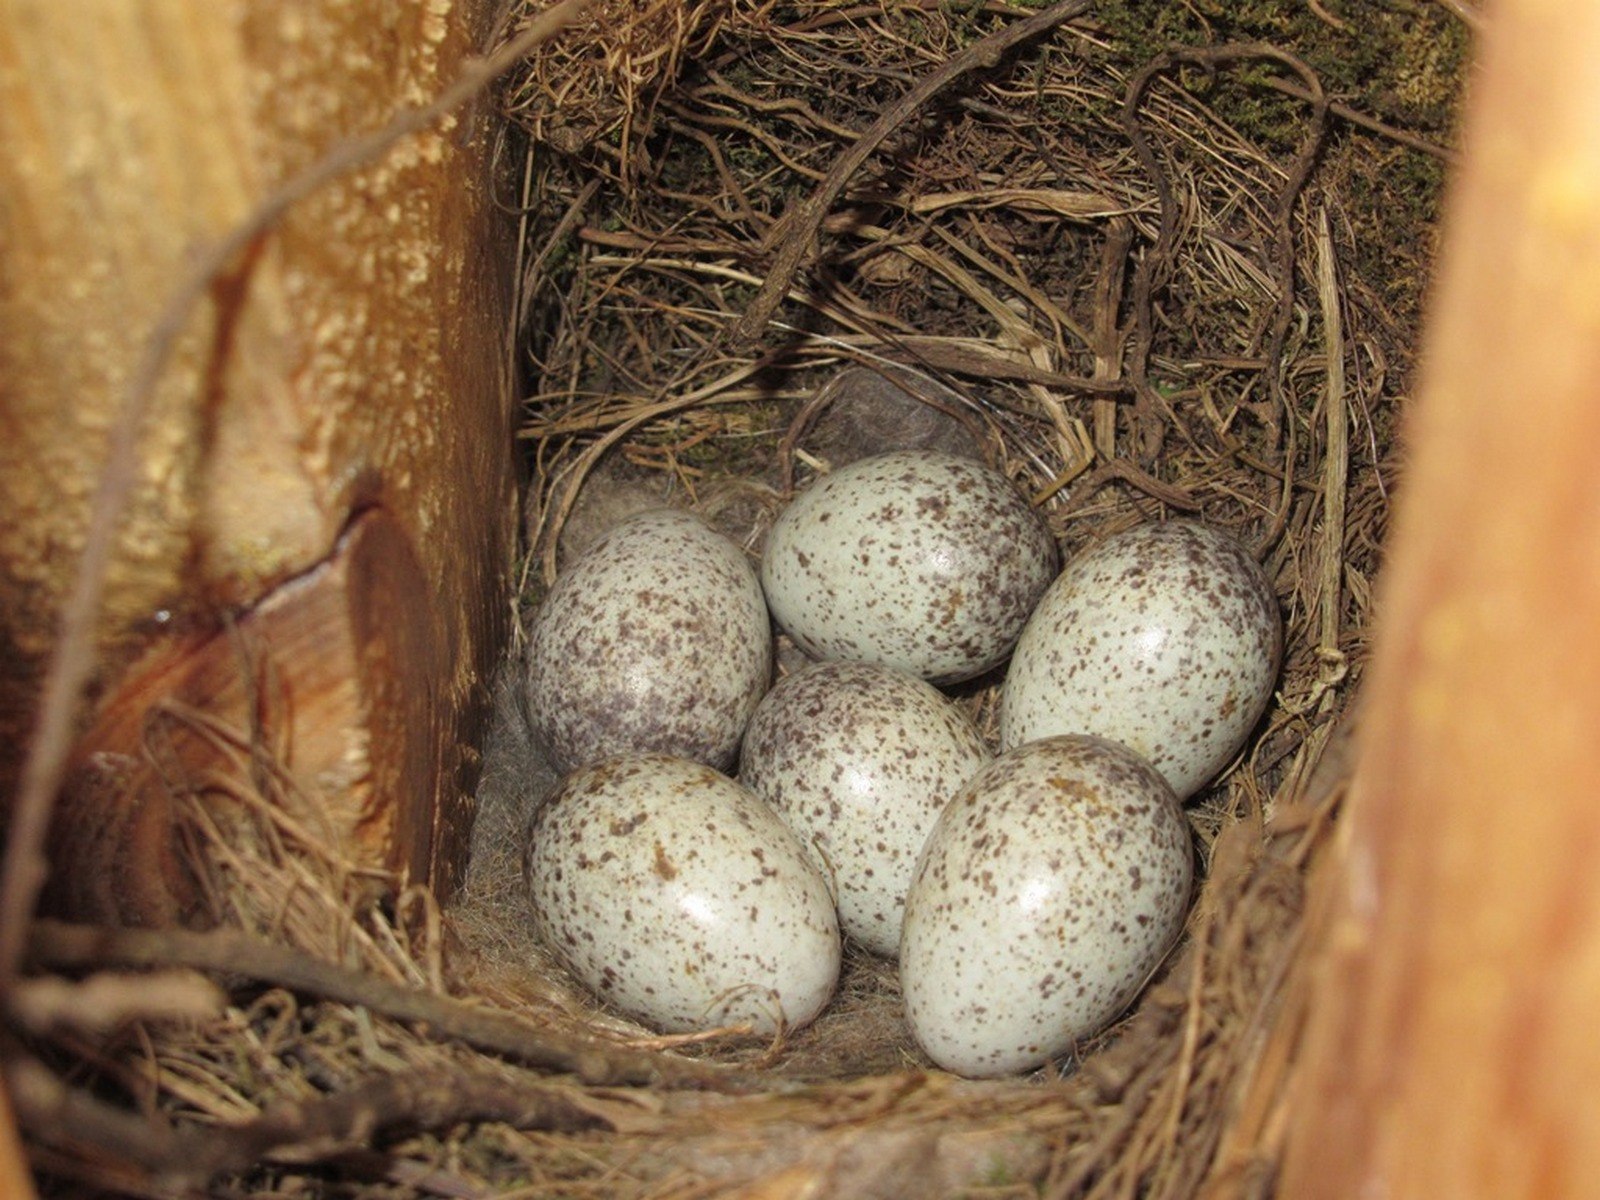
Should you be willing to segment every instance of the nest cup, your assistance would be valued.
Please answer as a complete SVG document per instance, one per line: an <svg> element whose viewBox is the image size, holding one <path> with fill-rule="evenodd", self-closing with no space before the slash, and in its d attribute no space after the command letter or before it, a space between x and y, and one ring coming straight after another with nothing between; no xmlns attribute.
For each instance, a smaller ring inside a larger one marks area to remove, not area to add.
<svg viewBox="0 0 1600 1200"><path fill-rule="evenodd" d="M1030 1078L978 1085L931 1072L905 1030L891 966L850 950L838 1000L816 1024L769 1044L715 1037L674 1052L755 1072L756 1093L730 1103L699 1098L648 1135L615 1134L607 1154L652 1164L629 1186L646 1195L678 1185L818 1187L822 1194L940 1194L977 1186L1061 1195L1237 1193L1269 1181L1277 1148L1266 1125L1298 996L1284 994L1308 865L1320 848L1343 784L1343 718L1360 677L1371 575L1387 509L1390 434L1416 332L1416 295L1393 307L1358 265L1353 229L1379 221L1424 266L1429 236L1352 185L1372 179L1374 144L1350 137L1312 100L1321 79L1302 57L1262 46L1156 53L1138 34L1062 23L909 107L925 54L948 66L1005 23L888 6L870 13L808 8L782 27L739 15L675 31L681 63L658 73L638 52L660 10L594 38L608 50L606 79L580 39L535 64L513 95L512 113L534 139L539 212L579 212L562 266L536 237L525 274L533 400L525 430L539 466L528 501L530 607L574 546L562 538L620 505L684 504L757 554L775 511L811 476L865 454L914 444L975 454L1004 472L1035 502L1067 554L1129 525L1187 514L1230 529L1260 554L1288 621L1288 652L1274 702L1233 769L1188 808L1205 872L1184 939L1123 1022ZM801 200L839 183L816 249L781 287L755 342L737 340L807 215ZM493 865L492 837L482 839L463 914L478 927L473 886L514 904L515 883ZM866 122L859 113L888 122L877 154L842 179L829 175ZM953 689L992 738L996 680ZM591 1001L549 967L539 981L561 1012L581 1013ZM664 1042L597 1011L588 1023L639 1045ZM536 949L504 947L493 969L512 979ZM551 98L576 78L595 100L577 111ZM1245 81L1265 66L1302 99ZM1414 171L1438 182L1438 165L1418 150ZM1325 56L1312 21L1303 52ZM1455 84L1439 79L1441 114Z"/></svg>
<svg viewBox="0 0 1600 1200"><path fill-rule="evenodd" d="M1376 22L1359 64L1337 28L1298 8L1282 21L1247 7L1222 31L1176 15L1152 29L1120 6L969 6L596 2L505 81L507 207L518 220L516 345L525 388L526 544L514 606L522 629L563 564L620 515L666 502L694 510L756 557L776 512L810 478L862 455L915 444L980 457L1011 479L1047 521L1065 557L1132 525L1184 515L1230 530L1258 554L1286 617L1285 659L1273 701L1236 763L1186 807L1202 876L1181 941L1119 1023L1027 1078L974 1082L933 1070L906 1030L893 965L849 946L837 998L812 1026L778 1035L660 1036L602 1008L533 940L518 869L527 808L552 781L521 708L518 634L499 685L465 884L442 910L425 889L381 897L309 828L275 814L296 806L267 775L243 838L184 808L218 917L259 928L272 910L280 939L395 984L461 998L514 1032L436 1038L356 996L262 993L238 1019L160 1032L153 1054L198 1065L166 1105L215 1118L239 1092L268 1104L386 1067L464 1097L498 1089L502 1111L388 1140L381 1179L353 1167L258 1164L232 1176L239 1191L326 1187L341 1195L387 1195L419 1181L540 1196L864 1195L1235 1196L1270 1192L1283 1131L1276 1121L1306 998L1293 971L1307 870L1326 844L1345 781L1347 718L1360 683L1370 603L1395 467L1392 434L1409 378L1465 33L1446 8ZM949 689L994 743L999 672ZM1324 98L1392 96L1402 74L1411 88L1381 123L1356 124ZM1412 19L1452 53L1418 59ZM436 1031L468 1030L434 1011ZM540 6L510 13L512 31Z"/></svg>

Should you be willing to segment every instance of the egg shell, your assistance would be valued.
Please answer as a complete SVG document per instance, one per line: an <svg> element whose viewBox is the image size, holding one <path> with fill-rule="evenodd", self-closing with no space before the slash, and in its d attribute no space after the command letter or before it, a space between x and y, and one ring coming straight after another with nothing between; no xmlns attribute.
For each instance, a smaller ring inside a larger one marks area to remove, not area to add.
<svg viewBox="0 0 1600 1200"><path fill-rule="evenodd" d="M1001 693L1000 724L1002 750L1053 734L1088 733L1121 742L1155 764L1182 799L1209 783L1235 756L1271 699L1282 652L1282 621L1271 586L1251 553L1228 533L1196 522L1172 521L1133 528L1109 538L1072 560L1043 597L1019 640Z"/></svg>
<svg viewBox="0 0 1600 1200"><path fill-rule="evenodd" d="M995 759L950 802L930 835L909 890L902 936L900 975L909 1023L918 1042L937 1065L959 1074L989 1078L1035 1069L1117 1018L1163 959L1183 926L1192 879L1192 841L1177 798L1154 768L1121 745L1094 738L1066 735L1030 743Z"/></svg>
<svg viewBox="0 0 1600 1200"><path fill-rule="evenodd" d="M689 512L661 508L624 519L596 541L555 582L531 628L527 690L530 719L559 773L623 753L666 752L726 769L733 765L745 725L771 681L772 628L755 570L738 547Z"/></svg>
<svg viewBox="0 0 1600 1200"><path fill-rule="evenodd" d="M873 952L892 958L897 953L905 893L921 847L948 799L991 758L967 714L930 684L892 668L863 663L823 662L780 680L759 705L749 725L741 753L740 779L778 812L797 834L835 893L842 931Z"/></svg>
<svg viewBox="0 0 1600 1200"><path fill-rule="evenodd" d="M643 755L596 763L567 777L529 822L523 872L538 935L586 986L619 1010L666 1033L695 1032L748 1021L759 1034L804 1025L822 1011L836 986L842 946L829 889L791 830L749 790L703 764L663 755Z"/></svg>
<svg viewBox="0 0 1600 1200"><path fill-rule="evenodd" d="M762 583L775 619L803 650L815 658L875 662L942 684L971 678L1001 663L1010 652L1035 602L1054 576L1058 560L1054 540L1036 512L1006 477L973 460L933 450L901 450L860 459L818 478L780 514L769 535L762 563Z"/></svg>

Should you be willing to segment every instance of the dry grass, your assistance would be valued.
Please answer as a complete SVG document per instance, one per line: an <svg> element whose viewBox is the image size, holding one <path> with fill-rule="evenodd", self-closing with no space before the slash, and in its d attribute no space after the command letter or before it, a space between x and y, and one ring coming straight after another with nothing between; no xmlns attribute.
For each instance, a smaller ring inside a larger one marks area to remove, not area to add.
<svg viewBox="0 0 1600 1200"><path fill-rule="evenodd" d="M905 368L940 386L999 467L1035 498L1068 553L1109 532L1181 511L1232 529L1260 551L1286 615L1288 652L1277 697L1241 762L1190 810L1208 870L1182 948L1126 1021L1066 1061L1024 1080L971 1084L928 1071L902 1025L892 969L858 954L827 1017L779 1044L659 1038L597 1009L518 930L513 813L500 807L461 905L443 915L424 892L383 904L383 887L329 855L296 798L233 730L209 731L238 748L239 780L195 788L188 812L216 916L327 967L300 977L237 950L165 947L165 961L222 973L232 1001L210 1019L137 1023L104 1040L67 1021L38 1035L38 1062L71 1070L87 1140L45 1140L36 1148L46 1176L150 1195L200 1195L198 1145L228 1194L693 1197L715 1195L1239 1196L1270 1192L1286 1080L1305 997L1288 992L1307 867L1326 840L1341 795L1348 716L1361 672L1431 231L1427 207L1391 204L1398 178L1433 179L1424 151L1359 127L1316 98L1338 31L1304 12L1289 45L1159 55L1115 23L1066 25L908 110L843 188L757 341L734 336L814 194L868 122L943 64L1032 5L595 2L581 25L533 58L506 96L508 115L531 138L521 177L519 344L528 386L528 606L557 569L563 527L597 465L708 512L753 548L785 495L827 462L826 414L807 402L840 367ZM130 1166L129 1114L172 1135L166 1173ZM133 944L89 950L74 968L134 966ZM353 976L419 996L417 1012ZM38 1075L31 1103L68 1104ZM980 721L992 712L991 691L965 693Z"/></svg>

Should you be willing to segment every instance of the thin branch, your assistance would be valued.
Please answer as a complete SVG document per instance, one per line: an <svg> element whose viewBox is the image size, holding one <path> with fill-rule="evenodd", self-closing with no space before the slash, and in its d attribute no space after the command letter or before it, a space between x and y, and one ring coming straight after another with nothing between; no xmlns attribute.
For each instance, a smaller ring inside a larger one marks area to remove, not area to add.
<svg viewBox="0 0 1600 1200"><path fill-rule="evenodd" d="M438 1040L458 1040L533 1066L574 1075L591 1085L635 1084L741 1091L747 1082L736 1072L679 1058L629 1050L596 1039L538 1030L512 1017L449 997L403 986L309 956L301 951L232 931L205 932L108 928L41 920L34 923L28 949L35 964L59 970L148 967L184 967L227 976L241 976L332 1001L361 1006L394 1019L421 1023Z"/></svg>
<svg viewBox="0 0 1600 1200"><path fill-rule="evenodd" d="M6 1063L7 1081L15 1101L19 1124L43 1143L88 1148L131 1164L170 1184L203 1184L220 1175L247 1170L268 1158L281 1162L310 1163L369 1145L375 1137L392 1130L440 1130L467 1121L496 1121L521 1129L572 1131L610 1127L599 1106L586 1106L581 1090L557 1085L512 1082L503 1072L464 1068L406 1072L373 1077L345 1091L303 1102L279 1104L253 1120L233 1125L177 1128L159 1118L139 1116L66 1084L36 1060L18 1056Z"/></svg>
<svg viewBox="0 0 1600 1200"><path fill-rule="evenodd" d="M1265 361L1265 384L1281 414L1287 443L1281 504L1257 554L1270 549L1284 529L1293 482L1296 441L1295 424L1281 389L1282 353L1293 316L1294 284L1293 209L1321 150L1329 106L1318 76L1301 59L1267 43L1239 43L1210 47L1168 51L1153 58L1128 86L1121 115L1122 127L1159 196L1160 224L1156 243L1138 265L1134 285L1134 341L1129 367L1137 398L1135 411L1146 436L1140 459L1148 465L1159 453L1164 426L1160 413L1166 405L1148 379L1148 367L1154 340L1153 306L1170 277L1177 238L1177 203L1165 174L1138 120L1140 105L1151 84L1159 76L1187 64L1210 71L1242 61L1264 59L1285 66L1301 77L1313 107L1309 127L1278 196L1274 214L1274 275L1278 293Z"/></svg>
<svg viewBox="0 0 1600 1200"><path fill-rule="evenodd" d="M200 1021L220 1017L227 999L214 983L190 971L160 970L135 974L103 972L75 982L53 975L15 980L6 1013L22 1028L39 1035L61 1028L103 1033L134 1021Z"/></svg>
<svg viewBox="0 0 1600 1200"><path fill-rule="evenodd" d="M1337 100L1328 100L1327 112L1349 123L1450 165L1457 163L1459 159L1457 152L1406 130L1385 123ZM1263 81L1265 85L1285 95L1307 102L1314 100L1311 92L1286 79L1270 79Z"/></svg>
<svg viewBox="0 0 1600 1200"><path fill-rule="evenodd" d="M1337 254L1331 234L1327 206L1319 208L1316 232L1317 266L1316 278L1326 350L1326 384L1324 398L1326 441L1323 451L1323 504L1322 541L1318 575L1321 595L1317 650L1333 658L1339 656L1343 618L1342 591L1346 527L1349 454L1347 396L1345 366L1345 346Z"/></svg>

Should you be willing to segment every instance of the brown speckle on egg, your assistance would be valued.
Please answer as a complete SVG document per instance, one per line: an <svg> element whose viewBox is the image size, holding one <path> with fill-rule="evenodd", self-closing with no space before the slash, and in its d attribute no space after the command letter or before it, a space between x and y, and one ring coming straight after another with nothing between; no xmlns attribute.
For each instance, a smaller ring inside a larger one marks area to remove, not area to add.
<svg viewBox="0 0 1600 1200"><path fill-rule="evenodd" d="M1058 562L1054 541L1036 512L1005 477L970 459L932 451L905 450L863 458L819 478L782 512L768 537L761 577L775 619L796 643L815 658L872 662L897 668L940 684L971 678L1000 663L1011 650L1035 602L1053 576Z"/></svg>
<svg viewBox="0 0 1600 1200"><path fill-rule="evenodd" d="M748 1022L759 1033L806 1024L824 1008L837 981L841 944L831 895L790 829L750 791L705 765L665 755L644 755L592 765L567 777L530 821L524 855L524 875L536 930L576 977L623 1012L666 1032L689 1032Z"/></svg>
<svg viewBox="0 0 1600 1200"><path fill-rule="evenodd" d="M793 827L836 893L842 930L873 952L891 957L897 953L905 892L923 842L947 800L990 758L975 728L963 712L928 683L891 668L861 663L824 661L781 680L763 700L750 723L741 753L740 780L768 802Z"/></svg>
<svg viewBox="0 0 1600 1200"><path fill-rule="evenodd" d="M733 763L745 724L770 682L772 655L770 620L755 572L739 548L691 514L680 510L656 510L631 517L610 529L558 578L537 615L530 634L527 692L531 723L560 772L624 753L665 752L727 768Z"/></svg>
<svg viewBox="0 0 1600 1200"><path fill-rule="evenodd" d="M1033 1069L1116 1018L1159 964L1182 928L1192 880L1192 840L1176 797L1159 773L1127 748L1098 738L1064 735L1030 743L996 758L951 800L928 839L907 896L899 969L910 1023L918 1041L937 1064L958 1073L985 1078Z"/></svg>
<svg viewBox="0 0 1600 1200"><path fill-rule="evenodd" d="M1172 521L1133 528L1108 539L1071 561L1039 602L1018 643L1002 692L1000 728L1003 749L1053 734L1086 733L1122 742L1156 765L1183 799L1208 783L1234 757L1269 702L1282 653L1282 622L1271 586L1250 552L1226 532L1193 521Z"/></svg>

